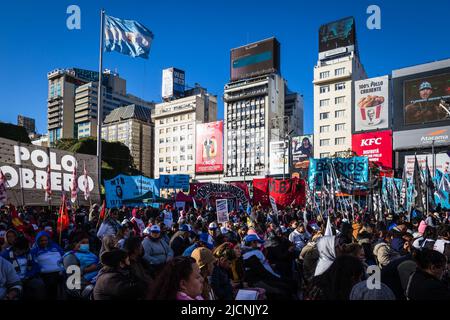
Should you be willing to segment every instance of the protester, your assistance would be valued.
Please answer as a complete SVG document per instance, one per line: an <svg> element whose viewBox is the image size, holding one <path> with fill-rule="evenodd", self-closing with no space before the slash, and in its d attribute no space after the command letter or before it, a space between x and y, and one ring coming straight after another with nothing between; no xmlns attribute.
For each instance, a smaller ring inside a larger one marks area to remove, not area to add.
<svg viewBox="0 0 450 320"><path fill-rule="evenodd" d="M142 219L142 212L138 209L140 208L134 208L132 212L132 217L131 221L130 221L133 226L134 231L137 236L142 236L145 228L145 225Z"/></svg>
<svg viewBox="0 0 450 320"><path fill-rule="evenodd" d="M19 277L11 263L2 257L0 257L0 300L18 300L22 292L22 285Z"/></svg>
<svg viewBox="0 0 450 320"><path fill-rule="evenodd" d="M200 274L201 274L203 278L203 282L202 297L205 300L216 300L217 298L214 290L211 285L213 273L215 271L215 267L216 259L210 249L204 247L200 247L195 249L192 253L191 257L194 258L200 270Z"/></svg>
<svg viewBox="0 0 450 320"><path fill-rule="evenodd" d="M153 276L153 270L151 265L144 258L143 260L144 250L141 241L139 237L131 237L126 240L124 244L124 249L127 253L130 261L130 271L133 276L139 281L137 282L143 283L148 288L152 282Z"/></svg>
<svg viewBox="0 0 450 320"><path fill-rule="evenodd" d="M120 228L120 223L117 221L118 217L118 210L116 209L111 209L109 213L105 219L101 224L99 229L97 233L97 237L101 239L105 236L111 235L115 236L118 231Z"/></svg>
<svg viewBox="0 0 450 320"><path fill-rule="evenodd" d="M211 278L211 285L218 300L233 300L234 296L230 276L231 267L233 262L236 258L236 254L232 247L231 243L225 243L217 247L214 251L214 256L217 260L212 273Z"/></svg>
<svg viewBox="0 0 450 320"><path fill-rule="evenodd" d="M161 269L162 269L165 263L172 259L174 255L172 250L166 241L161 239L161 230L158 225L154 225L150 227L150 235L143 240L142 244L144 251L144 258L154 269L156 273Z"/></svg>
<svg viewBox="0 0 450 320"><path fill-rule="evenodd" d="M179 228L179 229L172 237L169 243L170 246L174 253L174 256L178 256L182 255L185 250L189 247L190 243L190 239L191 231L189 226L185 224L182 224Z"/></svg>
<svg viewBox="0 0 450 320"><path fill-rule="evenodd" d="M392 248L390 244L393 238L392 231L380 231L380 237L379 242L374 246L373 253L376 259L378 267L381 269L386 266L392 261L400 257L400 254Z"/></svg>

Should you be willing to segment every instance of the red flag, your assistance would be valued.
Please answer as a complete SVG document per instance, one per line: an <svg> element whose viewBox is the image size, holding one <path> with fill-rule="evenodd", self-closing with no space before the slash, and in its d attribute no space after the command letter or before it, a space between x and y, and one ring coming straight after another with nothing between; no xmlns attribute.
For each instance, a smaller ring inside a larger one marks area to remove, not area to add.
<svg viewBox="0 0 450 320"><path fill-rule="evenodd" d="M6 205L7 200L6 183L6 178L2 171L0 169L0 204Z"/></svg>
<svg viewBox="0 0 450 320"><path fill-rule="evenodd" d="M63 194L61 206L59 212L59 216L57 222L57 231L59 234L63 231L69 228L70 221L66 202L66 198L65 194Z"/></svg>
<svg viewBox="0 0 450 320"><path fill-rule="evenodd" d="M10 205L11 215L11 221L14 228L20 232L24 232L25 226L25 225L23 221L19 216L16 208L12 205Z"/></svg>
<svg viewBox="0 0 450 320"><path fill-rule="evenodd" d="M104 199L100 213L100 218L102 221L105 217L106 207L105 201Z"/></svg>

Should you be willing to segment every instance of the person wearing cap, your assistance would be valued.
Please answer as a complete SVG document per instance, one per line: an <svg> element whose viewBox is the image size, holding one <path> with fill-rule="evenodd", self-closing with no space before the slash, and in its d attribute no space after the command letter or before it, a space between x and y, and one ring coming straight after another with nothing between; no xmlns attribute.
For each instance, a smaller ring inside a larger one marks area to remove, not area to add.
<svg viewBox="0 0 450 320"><path fill-rule="evenodd" d="M212 236L214 240L221 234L220 229L218 227L217 223L214 221L215 222L211 222L208 227L208 233Z"/></svg>
<svg viewBox="0 0 450 320"><path fill-rule="evenodd" d="M191 257L195 259L198 266L200 270L200 274L202 275L203 279L203 285L202 296L204 300L216 300L217 298L212 287L211 288L210 280L212 275L215 268L215 264L217 260L210 249L203 247L199 247L192 252Z"/></svg>
<svg viewBox="0 0 450 320"><path fill-rule="evenodd" d="M446 119L447 115L445 109L441 108L439 104L439 99L436 101L431 101L430 98L432 98L433 92L433 88L430 82L424 80L420 85L417 99L405 107L405 124L421 123L442 120Z"/></svg>
<svg viewBox="0 0 450 320"><path fill-rule="evenodd" d="M143 284L139 284L130 272L130 260L126 252L120 249L116 249L112 251L104 252L101 257L101 262L103 266L99 273L93 292L93 300L136 300L144 297L146 289Z"/></svg>
<svg viewBox="0 0 450 320"><path fill-rule="evenodd" d="M186 225L187 224L184 224L180 225L179 229L172 237L169 242L169 244L172 249L174 253L174 256L179 256L183 254L184 250L187 250L185 249L191 245L190 240L191 230L190 226Z"/></svg>
<svg viewBox="0 0 450 320"><path fill-rule="evenodd" d="M150 227L150 234L142 240L142 244L144 251L144 259L148 261L157 272L163 267L166 262L172 259L174 254L168 243L161 239L161 228L155 224Z"/></svg>
<svg viewBox="0 0 450 320"><path fill-rule="evenodd" d="M196 241L184 251L182 255L185 256L191 256L192 252L197 248L201 247L205 247L211 250L213 250L214 246L214 241L212 237L207 233L205 232L201 232L198 236L198 240Z"/></svg>

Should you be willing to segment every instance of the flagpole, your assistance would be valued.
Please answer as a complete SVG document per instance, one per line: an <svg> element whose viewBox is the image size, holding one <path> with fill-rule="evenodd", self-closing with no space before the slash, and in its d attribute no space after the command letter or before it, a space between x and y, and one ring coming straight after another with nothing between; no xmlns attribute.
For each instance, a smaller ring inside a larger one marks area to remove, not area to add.
<svg viewBox="0 0 450 320"><path fill-rule="evenodd" d="M100 41L99 50L99 74L98 89L97 112L97 146L98 168L98 175L99 187L102 181L101 177L102 157L101 153L102 151L101 140L102 142L102 129L101 131L103 116L103 110L102 101L103 95L102 84L103 62L103 58L104 36L104 20L105 12L102 8L101 13Z"/></svg>

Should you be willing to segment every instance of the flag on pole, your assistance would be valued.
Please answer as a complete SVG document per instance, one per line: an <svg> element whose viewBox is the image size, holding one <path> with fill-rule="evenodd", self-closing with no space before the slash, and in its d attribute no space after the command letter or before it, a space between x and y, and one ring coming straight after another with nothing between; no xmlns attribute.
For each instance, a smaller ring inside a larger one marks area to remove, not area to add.
<svg viewBox="0 0 450 320"><path fill-rule="evenodd" d="M122 54L134 57L141 57L145 59L148 59L151 46L154 36L151 31L139 22L132 20L125 20L106 15L105 16L105 25L104 29L105 43L105 51L108 52L116 51Z"/></svg>
<svg viewBox="0 0 450 320"><path fill-rule="evenodd" d="M403 172L402 179L400 194L400 205L403 210L406 210L407 206L407 191L408 185L406 171L406 166L405 164Z"/></svg>
<svg viewBox="0 0 450 320"><path fill-rule="evenodd" d="M427 199L429 204L429 208L434 209L435 207L434 195L436 191L436 189L433 181L428 163L428 157L426 157L426 183L428 199Z"/></svg>
<svg viewBox="0 0 450 320"><path fill-rule="evenodd" d="M89 184L87 171L86 168L86 164L84 160L83 177L84 175L83 186L84 196L85 200L88 200L90 196Z"/></svg>
<svg viewBox="0 0 450 320"><path fill-rule="evenodd" d="M247 206L247 210L246 211L247 215L250 215L251 214L252 206L251 208L250 203L248 203Z"/></svg>
<svg viewBox="0 0 450 320"><path fill-rule="evenodd" d="M48 202L51 200L52 193L51 182L51 170L50 165L48 165L47 170L46 188L45 191L45 201Z"/></svg>
<svg viewBox="0 0 450 320"><path fill-rule="evenodd" d="M0 169L0 206L2 205L6 205L7 201L6 182L6 177Z"/></svg>
<svg viewBox="0 0 450 320"><path fill-rule="evenodd" d="M68 229L70 222L67 205L67 202L65 193L63 193L62 198L61 206L60 206L58 218L57 223L57 231L60 235L64 230Z"/></svg>
<svg viewBox="0 0 450 320"><path fill-rule="evenodd" d="M413 200L413 205L414 209L418 210L424 213L425 210L423 190L423 185L421 176L420 169L417 157L415 157L414 171L413 176L414 191Z"/></svg>
<svg viewBox="0 0 450 320"><path fill-rule="evenodd" d="M11 222L15 229L20 232L22 233L23 232L25 227L25 223L23 221L19 216L17 209L16 210L15 206L11 205L10 208L11 218Z"/></svg>
<svg viewBox="0 0 450 320"><path fill-rule="evenodd" d="M194 197L192 197L193 202L193 206L196 211L198 208Z"/></svg>
<svg viewBox="0 0 450 320"><path fill-rule="evenodd" d="M104 220L106 213L106 204L104 199L102 205L100 212L100 215L99 216L100 220Z"/></svg>
<svg viewBox="0 0 450 320"><path fill-rule="evenodd" d="M331 225L330 216L329 214L327 218L327 223L325 232L324 236L332 236L333 234Z"/></svg>
<svg viewBox="0 0 450 320"><path fill-rule="evenodd" d="M77 171L77 164L74 164L74 167L72 176L71 191L71 202L74 203L77 199L78 190Z"/></svg>

